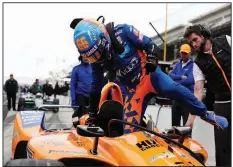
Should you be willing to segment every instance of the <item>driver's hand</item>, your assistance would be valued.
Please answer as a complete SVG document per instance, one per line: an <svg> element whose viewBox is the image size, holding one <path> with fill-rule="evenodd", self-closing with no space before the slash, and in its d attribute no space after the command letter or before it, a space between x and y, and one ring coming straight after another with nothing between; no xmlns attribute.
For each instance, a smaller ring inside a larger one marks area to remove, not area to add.
<svg viewBox="0 0 233 167"><path fill-rule="evenodd" d="M150 62L146 62L145 67L146 71L146 75L147 75L155 71L157 66L157 64L155 63Z"/></svg>

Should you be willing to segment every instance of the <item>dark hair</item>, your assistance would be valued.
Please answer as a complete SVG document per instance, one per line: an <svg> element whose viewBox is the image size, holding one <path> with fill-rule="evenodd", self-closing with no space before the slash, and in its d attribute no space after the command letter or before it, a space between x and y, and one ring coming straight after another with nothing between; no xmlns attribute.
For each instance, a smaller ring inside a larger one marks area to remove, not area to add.
<svg viewBox="0 0 233 167"><path fill-rule="evenodd" d="M202 35L204 37L209 39L210 37L211 39L211 34L210 30L206 27L202 25L198 24L199 25L195 25L187 27L183 36L184 38L188 38L192 33L195 33L200 36Z"/></svg>
<svg viewBox="0 0 233 167"><path fill-rule="evenodd" d="M82 56L79 56L78 59L80 61L82 61Z"/></svg>
<svg viewBox="0 0 233 167"><path fill-rule="evenodd" d="M201 36L202 34L200 27L197 25L193 25L195 26L191 26L187 27L183 36L185 37L183 38L188 38L192 33L196 33L197 35Z"/></svg>

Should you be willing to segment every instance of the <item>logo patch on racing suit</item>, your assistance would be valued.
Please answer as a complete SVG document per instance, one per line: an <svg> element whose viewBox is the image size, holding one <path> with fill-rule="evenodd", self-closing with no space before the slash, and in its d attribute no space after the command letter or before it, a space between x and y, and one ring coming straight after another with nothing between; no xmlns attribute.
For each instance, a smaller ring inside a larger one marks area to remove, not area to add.
<svg viewBox="0 0 233 167"><path fill-rule="evenodd" d="M139 61L138 58L134 57L135 58L131 59L130 63L125 67L121 69L119 69L118 75L119 73L121 77L122 76L126 75L134 69L137 65Z"/></svg>

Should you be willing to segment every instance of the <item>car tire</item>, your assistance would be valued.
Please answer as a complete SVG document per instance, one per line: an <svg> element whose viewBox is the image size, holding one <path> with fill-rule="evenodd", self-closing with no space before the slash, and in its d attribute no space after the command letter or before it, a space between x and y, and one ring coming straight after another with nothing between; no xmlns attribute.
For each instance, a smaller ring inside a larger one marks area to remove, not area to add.
<svg viewBox="0 0 233 167"><path fill-rule="evenodd" d="M59 105L59 99L54 99L53 104L55 105ZM57 107L53 109L53 112L56 113L59 111L59 107Z"/></svg>
<svg viewBox="0 0 233 167"><path fill-rule="evenodd" d="M24 108L25 99L23 98L19 98L18 103L18 111L22 111Z"/></svg>
<svg viewBox="0 0 233 167"><path fill-rule="evenodd" d="M33 159L14 159L16 160L12 160L6 163L4 166L65 166L62 162L54 160L49 160L43 159L45 160Z"/></svg>

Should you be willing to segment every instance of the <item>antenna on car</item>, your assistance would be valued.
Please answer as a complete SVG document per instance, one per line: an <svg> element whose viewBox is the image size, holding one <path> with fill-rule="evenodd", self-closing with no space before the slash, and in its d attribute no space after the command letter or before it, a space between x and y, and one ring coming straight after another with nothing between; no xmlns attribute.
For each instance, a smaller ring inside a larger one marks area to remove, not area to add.
<svg viewBox="0 0 233 167"><path fill-rule="evenodd" d="M98 22L102 17L102 24L104 24L105 20L104 15L103 17L102 15L98 17L97 20Z"/></svg>

